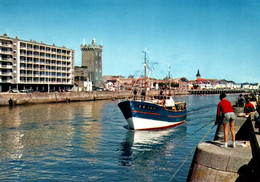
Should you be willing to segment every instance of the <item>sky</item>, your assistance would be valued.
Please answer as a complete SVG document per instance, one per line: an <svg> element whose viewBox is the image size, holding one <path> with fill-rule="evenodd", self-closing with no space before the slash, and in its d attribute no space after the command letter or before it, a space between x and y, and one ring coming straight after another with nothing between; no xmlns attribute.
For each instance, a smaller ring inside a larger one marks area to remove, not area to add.
<svg viewBox="0 0 260 182"><path fill-rule="evenodd" d="M95 37L97 44L103 45L102 61L103 65L103 75L121 75L127 77L131 75L137 77L141 74L144 57L143 51L146 49L150 67L153 71L147 75L161 80L168 75L168 69L171 65L171 78L185 77L189 80L195 80L198 68L203 79L222 79L231 80L237 83L249 82L254 83L260 83L260 1L254 0L7 0L0 0L0 35L6 34L10 37L29 41L30 39L52 45L54 43L58 46L65 46L75 51L75 66L81 66L81 53L80 46L84 41L89 45Z"/></svg>

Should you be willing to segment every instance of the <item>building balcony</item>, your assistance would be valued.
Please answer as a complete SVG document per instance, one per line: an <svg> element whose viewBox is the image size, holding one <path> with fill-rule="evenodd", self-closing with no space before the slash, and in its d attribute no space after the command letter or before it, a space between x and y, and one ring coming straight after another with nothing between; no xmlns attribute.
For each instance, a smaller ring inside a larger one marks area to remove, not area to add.
<svg viewBox="0 0 260 182"><path fill-rule="evenodd" d="M6 51L0 50L0 53L3 54L12 54L12 51Z"/></svg>
<svg viewBox="0 0 260 182"><path fill-rule="evenodd" d="M0 65L0 68L11 69L12 69L12 65Z"/></svg>
<svg viewBox="0 0 260 182"><path fill-rule="evenodd" d="M4 83L8 83L12 82L12 79L1 79L0 77L0 82Z"/></svg>
<svg viewBox="0 0 260 182"><path fill-rule="evenodd" d="M5 47L12 48L13 45L11 44L0 42L0 47Z"/></svg>
<svg viewBox="0 0 260 182"><path fill-rule="evenodd" d="M0 72L0 76L12 76L13 75L12 72Z"/></svg>
<svg viewBox="0 0 260 182"><path fill-rule="evenodd" d="M0 61L3 62L12 62L13 61L12 58L0 58Z"/></svg>

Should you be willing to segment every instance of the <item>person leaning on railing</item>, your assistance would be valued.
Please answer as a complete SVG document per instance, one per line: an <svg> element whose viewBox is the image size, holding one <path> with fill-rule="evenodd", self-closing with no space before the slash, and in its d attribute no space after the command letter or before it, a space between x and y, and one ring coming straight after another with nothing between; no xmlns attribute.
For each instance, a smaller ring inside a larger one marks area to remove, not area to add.
<svg viewBox="0 0 260 182"><path fill-rule="evenodd" d="M255 106L251 103L249 98L246 99L246 104L244 108L244 113L248 116L250 113L255 111Z"/></svg>
<svg viewBox="0 0 260 182"><path fill-rule="evenodd" d="M257 111L255 115L254 116L255 124L255 128L258 128L259 131L258 131L260 134L260 106L258 106L256 110Z"/></svg>

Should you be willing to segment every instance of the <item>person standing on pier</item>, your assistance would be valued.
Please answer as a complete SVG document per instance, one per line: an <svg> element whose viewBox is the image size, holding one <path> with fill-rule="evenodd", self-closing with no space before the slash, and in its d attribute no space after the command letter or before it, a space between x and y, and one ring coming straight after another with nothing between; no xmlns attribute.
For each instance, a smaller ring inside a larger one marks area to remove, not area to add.
<svg viewBox="0 0 260 182"><path fill-rule="evenodd" d="M235 130L234 132L235 119L236 117L233 109L231 103L227 100L226 99L226 95L225 93L221 93L220 96L220 100L222 100L218 103L216 119L215 125L220 124L219 122L222 118L223 119L224 129L224 137L225 147L227 147L228 131L228 126L230 123L230 129L232 137L233 144L232 142L234 149L235 147ZM221 115L222 113L222 117L221 119Z"/></svg>

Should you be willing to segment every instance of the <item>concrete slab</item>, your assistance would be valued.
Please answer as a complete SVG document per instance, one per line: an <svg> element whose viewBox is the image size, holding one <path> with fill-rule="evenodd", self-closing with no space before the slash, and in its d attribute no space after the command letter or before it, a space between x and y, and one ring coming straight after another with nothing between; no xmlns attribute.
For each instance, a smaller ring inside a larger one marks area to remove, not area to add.
<svg viewBox="0 0 260 182"><path fill-rule="evenodd" d="M244 165L249 163L249 162L252 158L251 147L242 147L241 145L237 145L235 149L230 147L226 148L222 147L223 143L224 142L214 141L212 142L207 142L199 144L197 148L197 155L195 160L198 164L215 169L231 172L238 172L239 168Z"/></svg>

